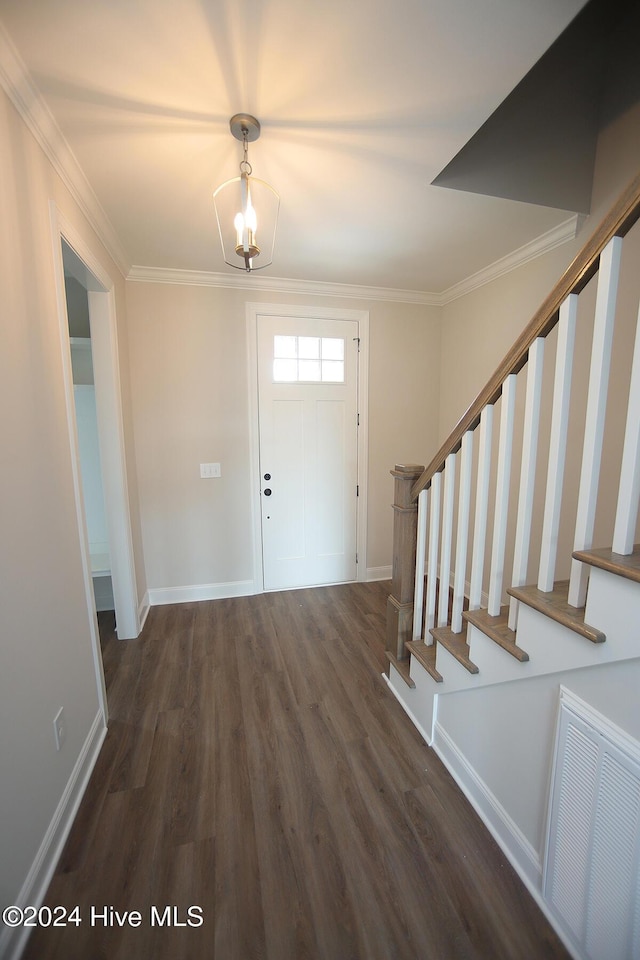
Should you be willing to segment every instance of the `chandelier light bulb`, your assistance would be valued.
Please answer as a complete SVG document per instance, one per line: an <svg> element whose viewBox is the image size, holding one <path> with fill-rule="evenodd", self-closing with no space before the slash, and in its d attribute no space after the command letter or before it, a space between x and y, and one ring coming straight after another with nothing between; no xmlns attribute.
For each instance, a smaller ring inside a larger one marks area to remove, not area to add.
<svg viewBox="0 0 640 960"><path fill-rule="evenodd" d="M245 212L245 223L247 228L250 232L255 234L257 230L257 216L255 210L249 201L247 208Z"/></svg>

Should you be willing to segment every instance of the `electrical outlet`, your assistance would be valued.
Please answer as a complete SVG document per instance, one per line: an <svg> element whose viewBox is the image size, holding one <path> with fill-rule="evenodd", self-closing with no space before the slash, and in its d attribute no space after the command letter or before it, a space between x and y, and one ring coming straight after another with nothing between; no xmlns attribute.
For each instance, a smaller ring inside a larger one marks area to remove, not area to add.
<svg viewBox="0 0 640 960"><path fill-rule="evenodd" d="M56 750L60 751L66 738L66 723L62 706L57 713L53 721Z"/></svg>

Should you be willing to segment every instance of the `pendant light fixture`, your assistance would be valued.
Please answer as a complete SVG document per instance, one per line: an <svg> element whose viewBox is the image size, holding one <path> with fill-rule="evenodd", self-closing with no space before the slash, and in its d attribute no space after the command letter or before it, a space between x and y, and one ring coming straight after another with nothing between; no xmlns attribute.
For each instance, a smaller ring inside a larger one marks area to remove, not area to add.
<svg viewBox="0 0 640 960"><path fill-rule="evenodd" d="M260 124L256 118L247 114L235 114L230 121L230 129L233 136L243 144L243 157L239 164L240 175L221 184L214 192L213 196L224 261L230 266L249 272L269 266L272 262L279 206L279 195L268 183L252 176L252 167L248 159L248 144L258 139L260 135Z"/></svg>

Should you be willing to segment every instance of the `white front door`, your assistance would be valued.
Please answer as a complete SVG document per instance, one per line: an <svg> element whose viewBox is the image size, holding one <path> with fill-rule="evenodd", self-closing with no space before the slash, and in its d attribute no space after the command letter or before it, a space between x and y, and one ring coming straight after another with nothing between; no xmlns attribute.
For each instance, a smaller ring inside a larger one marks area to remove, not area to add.
<svg viewBox="0 0 640 960"><path fill-rule="evenodd" d="M258 315L258 382L263 565L264 589L269 590L356 580L357 460L358 322L352 321L313 319Z"/></svg>

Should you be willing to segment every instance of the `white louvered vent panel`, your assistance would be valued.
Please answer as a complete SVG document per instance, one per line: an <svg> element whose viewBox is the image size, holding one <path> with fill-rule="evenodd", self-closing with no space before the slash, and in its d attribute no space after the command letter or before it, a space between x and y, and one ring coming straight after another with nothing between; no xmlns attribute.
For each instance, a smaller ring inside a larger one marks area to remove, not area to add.
<svg viewBox="0 0 640 960"><path fill-rule="evenodd" d="M640 777L630 772L624 757L619 757L613 747L606 746L603 758L593 834L593 849L587 911L586 947L589 957L631 957L630 942L636 890L634 875L640 804Z"/></svg>
<svg viewBox="0 0 640 960"><path fill-rule="evenodd" d="M632 936L632 956L636 957L640 957L640 857L636 856L636 876L637 876L635 897L634 918Z"/></svg>
<svg viewBox="0 0 640 960"><path fill-rule="evenodd" d="M558 770L552 819L556 823L551 851L549 900L576 938L581 939L585 921L586 879L588 863L593 800L598 764L598 745L587 725L566 713L562 719L564 747L562 763Z"/></svg>
<svg viewBox="0 0 640 960"><path fill-rule="evenodd" d="M548 832L544 887L545 898L580 956L593 960L640 960L640 746L563 689L559 720Z"/></svg>

